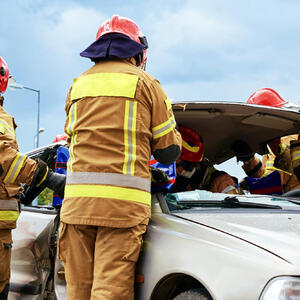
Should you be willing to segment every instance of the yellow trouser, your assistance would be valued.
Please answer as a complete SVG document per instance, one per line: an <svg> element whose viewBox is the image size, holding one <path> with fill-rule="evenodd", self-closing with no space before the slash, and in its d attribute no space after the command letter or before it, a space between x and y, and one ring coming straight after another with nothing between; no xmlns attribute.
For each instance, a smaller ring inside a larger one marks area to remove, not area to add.
<svg viewBox="0 0 300 300"><path fill-rule="evenodd" d="M142 235L146 230L146 224L140 224L131 228L114 228L98 226L80 225L67 224L62 222L60 227L59 250L59 258L64 261L66 282L67 282L67 292L69 300L114 300L118 299L127 300L134 300L134 288L135 266L138 259L142 242Z"/></svg>
<svg viewBox="0 0 300 300"><path fill-rule="evenodd" d="M10 271L11 251L12 238L11 235L11 229L0 229L0 294L2 291L9 282L10 278Z"/></svg>

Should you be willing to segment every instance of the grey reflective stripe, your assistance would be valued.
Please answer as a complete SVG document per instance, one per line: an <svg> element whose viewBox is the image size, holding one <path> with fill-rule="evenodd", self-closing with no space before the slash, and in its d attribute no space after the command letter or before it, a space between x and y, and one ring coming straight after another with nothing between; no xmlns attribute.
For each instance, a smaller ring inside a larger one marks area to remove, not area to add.
<svg viewBox="0 0 300 300"><path fill-rule="evenodd" d="M7 174L3 180L6 183L14 183L16 179L19 174L25 160L27 156L19 152L15 158L9 169Z"/></svg>
<svg viewBox="0 0 300 300"><path fill-rule="evenodd" d="M223 190L222 191L221 193L227 193L233 190L235 190L235 187L234 187L230 185L228 186Z"/></svg>
<svg viewBox="0 0 300 300"><path fill-rule="evenodd" d="M173 117L169 119L164 126L158 129L155 129L160 126L157 126L153 128L152 129L153 138L155 139L160 137L168 133L176 126L176 122L174 118Z"/></svg>
<svg viewBox="0 0 300 300"><path fill-rule="evenodd" d="M6 129L7 127L8 131L14 135L15 135L14 129L7 124L7 122L2 119L0 119L0 124L2 124Z"/></svg>
<svg viewBox="0 0 300 300"><path fill-rule="evenodd" d="M125 104L124 127L124 142L125 148L124 155L123 174L129 174L133 176L134 176L135 169L136 153L136 123L137 105L137 101L131 101L127 100Z"/></svg>
<svg viewBox="0 0 300 300"><path fill-rule="evenodd" d="M110 185L114 185L124 187L130 187L135 188L149 192L150 191L151 184L149 179L128 175L113 173L109 173L87 172L71 172L67 174L67 179L66 184L93 184Z"/></svg>
<svg viewBox="0 0 300 300"><path fill-rule="evenodd" d="M18 200L0 200L0 211L19 211L19 207Z"/></svg>

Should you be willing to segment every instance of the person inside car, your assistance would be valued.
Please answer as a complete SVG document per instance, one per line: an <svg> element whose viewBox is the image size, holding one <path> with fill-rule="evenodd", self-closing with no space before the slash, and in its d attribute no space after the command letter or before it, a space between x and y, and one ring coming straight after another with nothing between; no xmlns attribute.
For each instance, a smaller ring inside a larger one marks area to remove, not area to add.
<svg viewBox="0 0 300 300"><path fill-rule="evenodd" d="M177 130L181 133L182 139L182 151L180 156L176 162L176 167L177 177L170 191L171 193L195 190L196 189L200 189L218 193L225 193L238 194L240 193L236 179L225 172L215 169L209 160L204 157L204 143L202 137L196 132L190 128L179 126Z"/></svg>
<svg viewBox="0 0 300 300"><path fill-rule="evenodd" d="M299 157L300 144L298 139L298 135L291 135L278 138L268 143L269 153L262 156L262 161L254 155L253 151L246 141L242 140L235 141L232 146L232 148L238 160L243 162L242 168L249 177L261 178L266 176L275 171L280 172L281 182L284 192L286 192L300 188L299 177L300 179L300 155ZM253 93L247 101L247 104L261 105L280 108L285 107L293 107L294 105L282 99L278 93L274 90L269 88L263 88Z"/></svg>

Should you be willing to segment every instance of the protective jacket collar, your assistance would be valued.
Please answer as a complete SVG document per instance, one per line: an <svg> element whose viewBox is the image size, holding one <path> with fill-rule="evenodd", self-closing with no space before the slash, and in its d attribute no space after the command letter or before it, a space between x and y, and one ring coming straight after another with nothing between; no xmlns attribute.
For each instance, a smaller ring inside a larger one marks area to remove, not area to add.
<svg viewBox="0 0 300 300"><path fill-rule="evenodd" d="M128 58L133 57L143 52L145 46L136 42L132 40L128 37L122 34L112 33L114 34L107 34L103 36L90 45L87 49L80 53L80 56L89 58L92 60L103 58Z"/></svg>

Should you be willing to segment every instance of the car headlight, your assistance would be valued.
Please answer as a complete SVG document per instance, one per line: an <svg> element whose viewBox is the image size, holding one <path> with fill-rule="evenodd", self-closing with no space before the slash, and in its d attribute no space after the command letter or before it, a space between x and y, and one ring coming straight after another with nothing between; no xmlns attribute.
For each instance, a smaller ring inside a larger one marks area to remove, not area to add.
<svg viewBox="0 0 300 300"><path fill-rule="evenodd" d="M300 300L300 277L289 277L283 276L285 277L279 277L275 278L269 282L263 291L262 296L261 294L260 300Z"/></svg>

